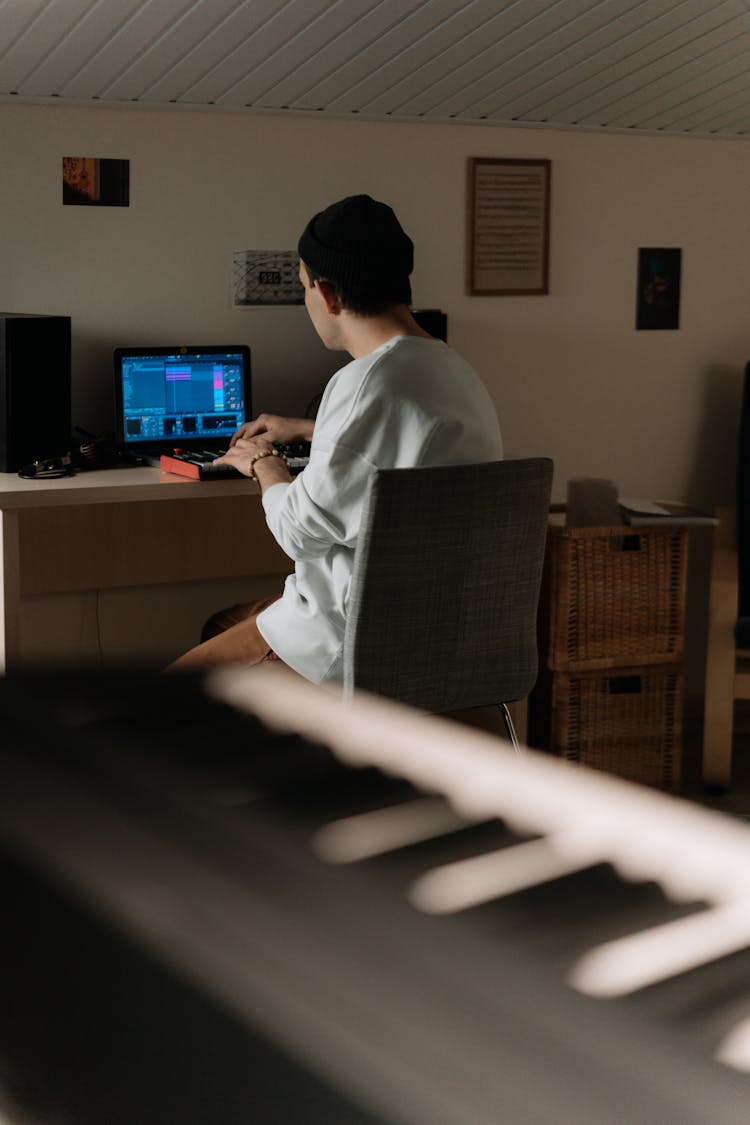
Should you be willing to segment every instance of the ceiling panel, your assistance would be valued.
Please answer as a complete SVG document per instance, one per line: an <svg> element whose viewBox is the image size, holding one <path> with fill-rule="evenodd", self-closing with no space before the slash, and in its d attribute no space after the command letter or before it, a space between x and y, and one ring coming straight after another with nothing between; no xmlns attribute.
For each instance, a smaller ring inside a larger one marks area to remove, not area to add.
<svg viewBox="0 0 750 1125"><path fill-rule="evenodd" d="M156 98L168 101L182 89L178 78L175 82L174 73L184 59L190 69L195 65L195 51L233 15L238 7L237 0L213 0L211 6L202 3L192 4L158 36L152 37L150 42L128 62L116 78L110 78L102 88L101 97L123 101L138 100L146 96L153 96L153 91L162 87ZM192 82L195 71L191 69L187 83Z"/></svg>
<svg viewBox="0 0 750 1125"><path fill-rule="evenodd" d="M645 13L642 8L632 10L609 28L568 51L563 61L558 57L547 69L547 79L541 81L532 96L504 102L504 109L509 115L541 120L551 117L568 124L576 120L578 115L586 116L595 112L596 105L607 100L606 90L618 81L629 82L633 88L638 88L640 72L646 65L673 51L686 42L726 22L725 5L720 4L706 12L705 0L690 0L654 17L652 4Z"/></svg>
<svg viewBox="0 0 750 1125"><path fill-rule="evenodd" d="M690 108L689 116L675 122L675 129L684 129L686 120L690 122L692 128L697 128L711 132L717 132L729 126L736 132L750 130L750 72L744 79L736 92L716 101L710 102L704 98L700 106Z"/></svg>
<svg viewBox="0 0 750 1125"><path fill-rule="evenodd" d="M401 3L366 4L367 14L343 36L331 42L326 50L317 56L309 56L306 64L277 91L270 90L261 103L269 103L283 91L284 103L296 108L317 109L324 107L331 112L360 112L368 99L390 89L394 81L416 64L403 61L404 57L431 42L436 30L461 13L462 19L467 8L476 9L477 4L461 4L460 0L432 0L427 7L422 2Z"/></svg>
<svg viewBox="0 0 750 1125"><path fill-rule="evenodd" d="M750 0L324 0L0 0L0 101L59 100L73 104L168 106L173 104L260 112L329 114L463 122L479 122L728 137L750 137Z"/></svg>
<svg viewBox="0 0 750 1125"><path fill-rule="evenodd" d="M337 92L351 83L347 73L353 65L357 69L366 65L366 53L377 45L388 41L393 28L400 28L408 14L409 9L419 5L401 0L385 0L375 5L369 0L339 0L333 4L323 4L319 19L286 41L282 49L260 67L260 74L252 74L232 95L233 104L251 105L258 104L297 106L314 109L329 105ZM314 104L307 106L304 102L312 90Z"/></svg>
<svg viewBox="0 0 750 1125"><path fill-rule="evenodd" d="M547 6L540 14L486 49L463 69L461 87L450 97L434 104L431 110L443 116L454 117L469 114L473 117L484 117L497 103L498 92L513 81L533 82L535 73L541 67L543 79L558 54L573 45L576 52L580 51L580 39L598 27L606 27L618 13L629 6L628 0L600 0L596 4L586 0L566 0ZM639 0L629 0L633 4L638 5ZM481 109L470 108L479 104Z"/></svg>
<svg viewBox="0 0 750 1125"><path fill-rule="evenodd" d="M107 19L108 5L100 3L91 6L88 16L82 21L74 34L78 42L79 59L85 52L86 57L77 70L60 88L60 96L75 98L88 96L89 92L96 91L96 97L104 97L107 89L152 43L166 33L190 5L191 0L145 0L116 24ZM58 51L62 57L66 51L62 44Z"/></svg>
<svg viewBox="0 0 750 1125"><path fill-rule="evenodd" d="M459 36L423 76L423 82L412 98L398 105L392 112L421 115L448 116L435 113L434 107L453 97L482 75L493 74L499 61L512 56L515 43L536 20L544 17L551 7L558 8L559 4L550 5L549 0L529 0L524 4L490 5L486 8L488 15L477 27Z"/></svg>
<svg viewBox="0 0 750 1125"><path fill-rule="evenodd" d="M496 115L527 116L542 119L563 109L572 99L581 99L585 90L596 90L611 82L617 67L624 76L630 74L635 67L642 66L645 58L661 42L670 31L665 19L654 22L648 11L649 5L639 2L625 6L615 2L610 5L611 18L595 26L577 20L570 33L579 30L581 34L568 34L568 44L546 58L536 50L529 54L529 65L523 75L510 84L499 88L481 103L467 107L467 111Z"/></svg>
<svg viewBox="0 0 750 1125"><path fill-rule="evenodd" d="M663 55L658 62L640 71L642 84L628 96L619 96L617 105L610 107L604 120L608 123L626 125L632 120L645 121L654 114L680 100L685 89L692 83L712 71L719 61L737 60L741 55L734 46L740 40L746 40L746 32L740 34L739 21L734 21L732 28L723 27L677 50ZM750 29L750 14L744 17L744 27Z"/></svg>
<svg viewBox="0 0 750 1125"><path fill-rule="evenodd" d="M205 78L187 89L181 100L192 102L234 105L244 103L233 98L231 92L269 58L282 51L297 36L314 36L314 29L319 19L330 6L330 0L305 0L304 15L297 4L277 5L278 10L236 45Z"/></svg>
<svg viewBox="0 0 750 1125"><path fill-rule="evenodd" d="M156 48L151 64L151 79L138 96L139 100L152 104L171 104L184 98L187 92L213 72L221 70L225 62L235 50L241 55L242 46L250 36L276 15L280 6L277 0L237 0L212 4L199 0L190 13L191 20L198 20L200 25L182 52L172 50L174 31Z"/></svg>
<svg viewBox="0 0 750 1125"><path fill-rule="evenodd" d="M2 36L0 40L0 59L5 58L15 47L19 39L25 34L44 11L50 7L50 0L29 0L25 3L20 3L16 0L0 0L0 25L2 29ZM40 37L40 50L41 40L48 31L42 30Z"/></svg>
<svg viewBox="0 0 750 1125"><path fill-rule="evenodd" d="M400 49L379 75L377 89L362 84L362 112L400 116L418 116L424 109L419 103L420 96L427 99L440 81L450 75L468 59L472 58L492 34L492 24L499 19L522 21L547 4L548 0L527 0L525 16L519 12L519 5L505 5L506 12L498 13L498 4L488 0L476 0L458 8L426 34L422 34L400 44ZM514 24L507 23L508 31Z"/></svg>
<svg viewBox="0 0 750 1125"><path fill-rule="evenodd" d="M704 59L701 66L696 68L688 79L676 84L671 84L662 95L650 96L647 112L640 116L639 123L645 127L664 129L682 118L692 121L703 106L710 107L727 93L725 87L732 84L731 76L736 72L738 60L746 72L750 58L750 31L732 41L731 48L713 53L709 61Z"/></svg>
<svg viewBox="0 0 750 1125"><path fill-rule="evenodd" d="M732 0L731 4L720 5L707 18L712 21L718 17L718 24L707 28L705 20L696 28L694 20L681 26L679 33L667 32L657 40L647 59L637 56L619 79L604 86L594 97L571 104L567 116L572 123L608 125L617 120L625 127L631 127L649 115L649 108L665 91L678 90L695 75L710 66L710 53L732 41L747 30L749 13L745 7ZM743 9L727 19L725 10L730 7Z"/></svg>
<svg viewBox="0 0 750 1125"><path fill-rule="evenodd" d="M0 25L2 31L0 63L3 85L22 90L26 81L30 80L30 89L35 90L33 76L56 50L61 43L69 44L77 26L92 4L86 0L56 0L39 3L35 1L26 5L6 4L0 11ZM22 19L24 13L32 18Z"/></svg>

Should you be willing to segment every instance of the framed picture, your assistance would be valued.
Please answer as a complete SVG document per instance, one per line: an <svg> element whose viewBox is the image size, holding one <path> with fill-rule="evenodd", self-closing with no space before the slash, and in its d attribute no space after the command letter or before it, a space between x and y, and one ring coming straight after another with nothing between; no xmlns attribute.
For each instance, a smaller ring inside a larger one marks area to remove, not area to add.
<svg viewBox="0 0 750 1125"><path fill-rule="evenodd" d="M681 269L681 249L671 248L639 248L636 312L636 330L675 330L679 328Z"/></svg>
<svg viewBox="0 0 750 1125"><path fill-rule="evenodd" d="M85 157L62 157L62 200L64 205L129 207L129 160Z"/></svg>
<svg viewBox="0 0 750 1125"><path fill-rule="evenodd" d="M470 295L546 295L549 291L549 230L551 162L545 159L524 160L515 159L472 158L469 162L469 221L468 254L469 266L468 291Z"/></svg>

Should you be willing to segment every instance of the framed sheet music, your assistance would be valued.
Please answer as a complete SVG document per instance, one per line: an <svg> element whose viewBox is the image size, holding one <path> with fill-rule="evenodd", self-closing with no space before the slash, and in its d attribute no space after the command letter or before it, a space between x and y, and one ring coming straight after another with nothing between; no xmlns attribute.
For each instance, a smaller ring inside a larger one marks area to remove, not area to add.
<svg viewBox="0 0 750 1125"><path fill-rule="evenodd" d="M527 160L516 159L472 158L469 162L469 221L468 252L469 266L468 291L470 295L546 295L549 291L549 226L551 161L544 159Z"/></svg>

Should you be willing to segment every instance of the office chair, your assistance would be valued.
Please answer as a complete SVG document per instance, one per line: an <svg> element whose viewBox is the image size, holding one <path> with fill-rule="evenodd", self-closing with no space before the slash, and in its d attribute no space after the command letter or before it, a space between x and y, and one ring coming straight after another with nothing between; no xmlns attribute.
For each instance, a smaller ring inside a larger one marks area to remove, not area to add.
<svg viewBox="0 0 750 1125"><path fill-rule="evenodd" d="M750 700L750 362L744 372L738 446L736 510L727 508L716 511L719 522L715 532L711 570L705 692L702 780L707 787L724 790L730 787L735 699Z"/></svg>
<svg viewBox="0 0 750 1125"><path fill-rule="evenodd" d="M354 563L344 644L343 679L345 697L356 689L370 691L436 714L492 705L500 706L510 741L519 749L507 703L526 698L535 683L538 665L536 619L547 529L553 465L550 459L536 458L450 467L377 470L371 477Z"/></svg>

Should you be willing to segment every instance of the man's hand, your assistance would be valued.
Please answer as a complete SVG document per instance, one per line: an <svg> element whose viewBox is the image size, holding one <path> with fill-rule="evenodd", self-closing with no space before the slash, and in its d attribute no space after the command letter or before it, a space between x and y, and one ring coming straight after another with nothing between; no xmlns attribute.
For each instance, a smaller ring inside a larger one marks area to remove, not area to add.
<svg viewBox="0 0 750 1125"><path fill-rule="evenodd" d="M263 491L272 484L283 482L290 482L292 478L285 461L282 457L270 455L275 446L265 434L261 437L248 438L235 436L234 443L224 456L216 459L214 464L229 464L246 477L256 476Z"/></svg>
<svg viewBox="0 0 750 1125"><path fill-rule="evenodd" d="M277 443L284 444L293 442L298 440L311 441L315 422L311 419L288 418L264 413L258 416L255 420L244 423L235 433L230 440L230 449L234 447L238 441L262 436L269 443Z"/></svg>

